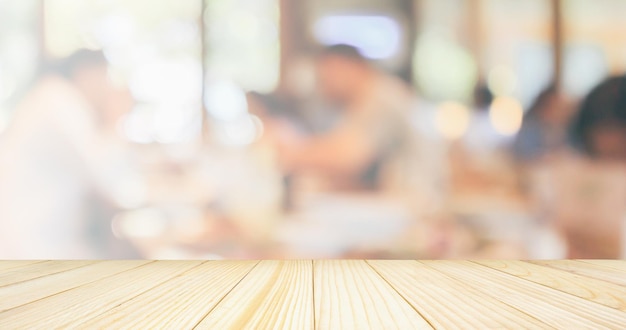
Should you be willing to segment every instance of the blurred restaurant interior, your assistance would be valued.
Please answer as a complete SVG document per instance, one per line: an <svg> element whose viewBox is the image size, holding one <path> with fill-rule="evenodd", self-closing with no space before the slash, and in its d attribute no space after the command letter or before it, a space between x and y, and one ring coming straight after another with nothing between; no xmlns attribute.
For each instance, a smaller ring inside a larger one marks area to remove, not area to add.
<svg viewBox="0 0 626 330"><path fill-rule="evenodd" d="M297 258L502 259L626 258L626 0L0 0L0 259L293 259Z"/></svg>

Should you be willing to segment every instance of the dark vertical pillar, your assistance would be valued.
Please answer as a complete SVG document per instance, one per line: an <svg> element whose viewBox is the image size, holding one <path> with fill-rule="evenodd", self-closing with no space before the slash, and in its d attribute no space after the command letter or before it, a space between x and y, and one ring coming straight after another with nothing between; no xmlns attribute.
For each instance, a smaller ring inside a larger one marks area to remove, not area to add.
<svg viewBox="0 0 626 330"><path fill-rule="evenodd" d="M279 0L280 16L279 25L280 37L280 78L278 91L284 91L285 87L288 66L299 53L309 50L309 37L307 33L307 18L306 14L307 4L307 0Z"/></svg>
<svg viewBox="0 0 626 330"><path fill-rule="evenodd" d="M404 62L400 68L399 76L409 83L413 84L413 54L415 49L418 32L419 16L418 9L420 0L404 0L399 3L400 11L406 14L405 18L407 23L406 50L406 54Z"/></svg>
<svg viewBox="0 0 626 330"><path fill-rule="evenodd" d="M484 53L485 45L483 31L484 17L482 7L482 0L471 0L466 2L468 5L465 18L468 29L468 38L469 48L476 62L478 73L478 80L485 80Z"/></svg>
<svg viewBox="0 0 626 330"><path fill-rule="evenodd" d="M564 46L563 37L563 12L562 8L563 2L562 0L551 0L552 28L553 61L554 70L553 83L559 90L562 86L563 64L563 44Z"/></svg>

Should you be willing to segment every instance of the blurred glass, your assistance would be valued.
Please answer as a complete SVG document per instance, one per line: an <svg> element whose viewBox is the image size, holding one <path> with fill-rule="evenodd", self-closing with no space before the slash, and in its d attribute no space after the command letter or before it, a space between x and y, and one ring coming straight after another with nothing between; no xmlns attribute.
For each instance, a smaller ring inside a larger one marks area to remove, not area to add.
<svg viewBox="0 0 626 330"><path fill-rule="evenodd" d="M0 2L0 133L5 129L11 116L10 109L19 98L21 93L34 76L38 67L40 56L40 46L37 39L39 12L38 1L34 0L17 1L4 0Z"/></svg>
<svg viewBox="0 0 626 330"><path fill-rule="evenodd" d="M204 60L207 66L207 74L208 84L212 81L226 81L233 82L245 90L261 92L270 92L275 89L278 83L280 58L279 24L279 13L278 0L204 0L206 6L204 15L205 31L205 38L208 48Z"/></svg>

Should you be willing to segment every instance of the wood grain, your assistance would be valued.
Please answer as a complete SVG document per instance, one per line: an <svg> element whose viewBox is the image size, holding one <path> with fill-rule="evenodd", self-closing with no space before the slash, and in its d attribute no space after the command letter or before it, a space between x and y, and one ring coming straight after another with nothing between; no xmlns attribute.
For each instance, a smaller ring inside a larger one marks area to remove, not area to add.
<svg viewBox="0 0 626 330"><path fill-rule="evenodd" d="M10 269L12 270L28 265L36 263L45 262L41 260L6 260L4 261L0 261L0 272L3 272Z"/></svg>
<svg viewBox="0 0 626 330"><path fill-rule="evenodd" d="M157 328L182 329L188 329L197 325L208 312L214 308L217 304L254 266L258 262L248 261L244 262L222 261L211 261L203 264L193 269L131 299L99 316L80 325L80 328L132 329L145 328L153 329Z"/></svg>
<svg viewBox="0 0 626 330"><path fill-rule="evenodd" d="M436 328L455 329L470 327L479 329L508 328L529 328L546 327L547 325L525 313L501 302L493 297L466 285L462 278L451 277L420 263L413 261L400 261L375 260L367 262L378 272L417 310Z"/></svg>
<svg viewBox="0 0 626 330"><path fill-rule="evenodd" d="M65 271L74 268L76 268L84 266L94 262L88 261L47 261L45 262L28 264L16 269L14 268L0 274L0 287L40 277Z"/></svg>
<svg viewBox="0 0 626 330"><path fill-rule="evenodd" d="M624 311L626 311L626 287L612 283L571 273L556 269L541 266L521 261L476 261L478 263L527 280L592 301L614 308Z"/></svg>
<svg viewBox="0 0 626 330"><path fill-rule="evenodd" d="M574 260L568 260L548 261L541 260L537 261L532 261L532 263L562 270L572 273L587 277L606 281L617 284L622 286L626 286L626 278L625 271L616 269L613 267L608 267L605 265L596 264Z"/></svg>
<svg viewBox="0 0 626 330"><path fill-rule="evenodd" d="M117 274L56 295L51 296L41 300L0 313L0 329L26 328L31 329L74 328L84 320L101 314L165 281L171 276L179 275L192 268L198 266L201 262L197 261L189 262L161 261L146 264L129 271Z"/></svg>
<svg viewBox="0 0 626 330"><path fill-rule="evenodd" d="M20 282L0 288L0 312L60 293L98 280L139 266L148 263L148 261L137 262L111 261L105 261L80 267L38 278Z"/></svg>
<svg viewBox="0 0 626 330"><path fill-rule="evenodd" d="M607 259L599 260L591 260L585 259L587 260L578 260L586 263L590 263L596 265L612 268L617 270L621 272L626 272L626 263L622 260L605 260Z"/></svg>
<svg viewBox="0 0 626 330"><path fill-rule="evenodd" d="M522 310L552 327L571 329L603 327L613 329L621 329L626 322L626 313L606 306L602 305L504 273L484 266L476 267L477 264L467 261L422 261L423 263L448 275L464 279L465 283L497 299L506 304Z"/></svg>
<svg viewBox="0 0 626 330"><path fill-rule="evenodd" d="M315 262L314 286L315 290L315 314L316 324L319 329L428 329L433 328L422 317L419 313L415 310L363 260L321 260Z"/></svg>
<svg viewBox="0 0 626 330"><path fill-rule="evenodd" d="M331 260L245 261L0 261L0 329L308 329L519 329L626 329L626 261L598 260L526 261L449 261Z"/></svg>
<svg viewBox="0 0 626 330"><path fill-rule="evenodd" d="M266 329L270 328L289 329L313 329L313 294L312 263L309 259L305 261L261 261L239 285L220 302L214 310L198 325L198 329Z"/></svg>

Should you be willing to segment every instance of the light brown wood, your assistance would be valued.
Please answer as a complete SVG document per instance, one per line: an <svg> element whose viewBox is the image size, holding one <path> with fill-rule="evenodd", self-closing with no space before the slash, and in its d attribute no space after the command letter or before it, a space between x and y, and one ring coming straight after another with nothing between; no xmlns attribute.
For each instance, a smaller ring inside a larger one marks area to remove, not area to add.
<svg viewBox="0 0 626 330"><path fill-rule="evenodd" d="M44 276L49 275L84 266L94 262L86 261L45 261L47 262L36 263L25 265L22 267L9 269L7 272L0 273L0 287L15 283L29 280Z"/></svg>
<svg viewBox="0 0 626 330"><path fill-rule="evenodd" d="M398 261L377 260L368 261L377 272L384 278L417 310L436 328L450 329L468 327L481 329L492 328L520 328L546 327L547 325L525 313L501 302L493 297L466 285L461 278L451 277L416 261Z"/></svg>
<svg viewBox="0 0 626 330"><path fill-rule="evenodd" d="M204 261L0 261L0 329L275 329L488 329L492 328L567 329L623 329L626 324L626 261L594 260L534 261L399 261L375 260Z"/></svg>
<svg viewBox="0 0 626 330"><path fill-rule="evenodd" d="M313 329L313 312L312 261L261 261L239 285L197 326L201 329L267 329L275 327L283 329Z"/></svg>
<svg viewBox="0 0 626 330"><path fill-rule="evenodd" d="M622 260L579 260L585 263L590 263L596 265L612 268L613 268L621 272L626 272L626 263Z"/></svg>
<svg viewBox="0 0 626 330"><path fill-rule="evenodd" d="M316 324L319 329L430 329L431 327L418 313L363 260L321 260L315 262L315 274L314 278L315 296L315 314Z"/></svg>
<svg viewBox="0 0 626 330"><path fill-rule="evenodd" d="M532 263L562 270L583 276L611 282L619 285L626 286L626 276L623 270L621 271L612 267L574 260L545 261L541 260L542 261L532 261Z"/></svg>
<svg viewBox="0 0 626 330"><path fill-rule="evenodd" d="M626 313L556 290L483 266L467 261L429 261L423 263L448 275L463 279L466 284L494 297L504 303L524 311L552 327L569 329L592 328L603 327L613 329L621 329L626 322Z"/></svg>
<svg viewBox="0 0 626 330"><path fill-rule="evenodd" d="M198 324L220 301L254 266L258 262L252 261L241 262L231 261L211 261L194 268L185 273L166 282L129 300L96 318L79 325L80 328L147 328L152 329L156 328L185 329L191 328Z"/></svg>
<svg viewBox="0 0 626 330"><path fill-rule="evenodd" d="M73 289L98 280L139 266L148 263L148 261L106 261L88 265L84 267L80 267L23 282L7 286L0 288L0 312L13 308Z"/></svg>
<svg viewBox="0 0 626 330"><path fill-rule="evenodd" d="M44 262L45 261L37 260L12 260L8 261L4 261L0 262L0 272L2 272L6 271L10 269L13 270L17 268L23 267L31 264Z"/></svg>
<svg viewBox="0 0 626 330"><path fill-rule="evenodd" d="M40 329L65 328L74 328L84 320L99 315L136 296L160 284L172 276L179 275L201 263L200 261L187 262L161 261L147 264L133 269L133 271L125 272L55 295L21 306L0 313L0 329L11 329L20 324L17 328Z"/></svg>
<svg viewBox="0 0 626 330"><path fill-rule="evenodd" d="M626 311L626 287L611 283L555 269L520 261L478 261L478 263L527 280L592 301L614 308L624 311Z"/></svg>

